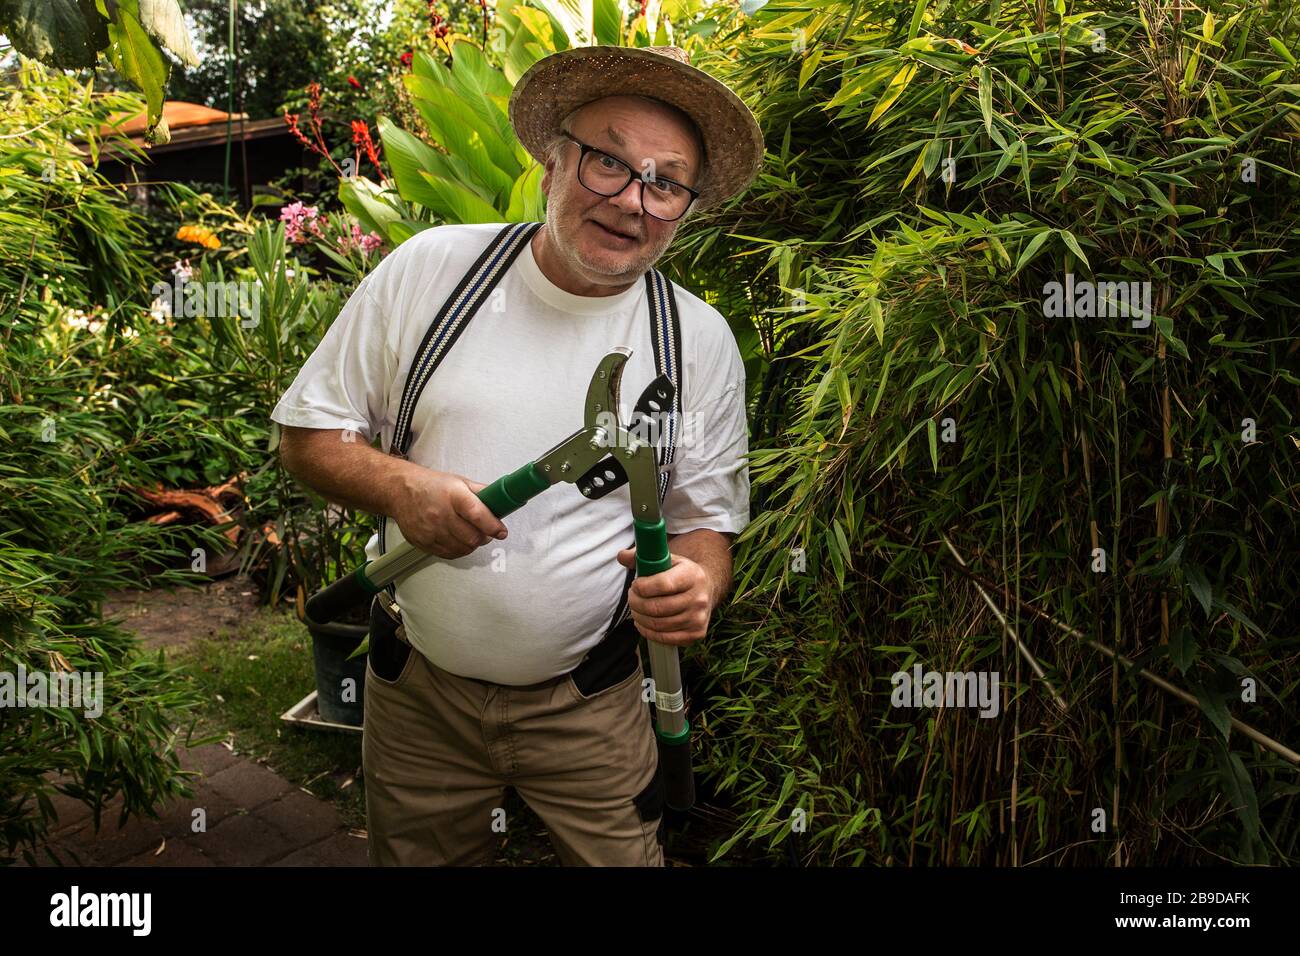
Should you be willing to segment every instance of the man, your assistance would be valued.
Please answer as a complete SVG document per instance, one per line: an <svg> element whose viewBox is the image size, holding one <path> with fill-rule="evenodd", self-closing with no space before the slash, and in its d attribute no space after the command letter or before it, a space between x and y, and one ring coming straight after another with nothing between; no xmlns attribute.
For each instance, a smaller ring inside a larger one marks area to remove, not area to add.
<svg viewBox="0 0 1300 956"><path fill-rule="evenodd" d="M504 828L504 787L511 786L543 819L563 864L661 866L663 793L636 635L681 647L700 639L731 582L730 541L749 522L744 370L723 316L691 293L673 285L680 330L681 425L662 505L673 567L633 583L632 516L626 487L593 501L561 483L501 522L474 493L581 427L587 382L602 357L616 345L632 348L622 385L633 397L657 375L645 279L687 214L742 192L756 173L764 152L761 133L746 106L723 84L690 66L682 50L595 47L566 51L541 60L522 77L511 98L510 119L522 144L545 166L546 217L443 357L408 416L413 439L404 458L369 446L377 432L390 453L408 374L433 319L502 228L501 224L451 225L424 230L404 243L363 280L272 415L282 429L281 452L286 468L332 501L389 518L367 549L371 559L404 540L443 559L397 582L395 603L380 593L373 614L363 744L371 863L457 865L490 862Z"/></svg>

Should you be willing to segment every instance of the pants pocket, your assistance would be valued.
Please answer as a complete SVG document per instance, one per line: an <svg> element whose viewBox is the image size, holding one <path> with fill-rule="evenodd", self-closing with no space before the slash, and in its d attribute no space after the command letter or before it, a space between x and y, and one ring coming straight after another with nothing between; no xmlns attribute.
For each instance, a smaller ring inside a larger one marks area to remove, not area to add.
<svg viewBox="0 0 1300 956"><path fill-rule="evenodd" d="M639 634L630 618L608 634L567 677L570 687L579 699L587 700L620 686L642 671L638 646Z"/></svg>
<svg viewBox="0 0 1300 956"><path fill-rule="evenodd" d="M374 677L382 683L395 687L408 674L414 661L414 652L410 645L395 635L400 623L385 609L381 594L373 599L370 616L369 647L366 664Z"/></svg>

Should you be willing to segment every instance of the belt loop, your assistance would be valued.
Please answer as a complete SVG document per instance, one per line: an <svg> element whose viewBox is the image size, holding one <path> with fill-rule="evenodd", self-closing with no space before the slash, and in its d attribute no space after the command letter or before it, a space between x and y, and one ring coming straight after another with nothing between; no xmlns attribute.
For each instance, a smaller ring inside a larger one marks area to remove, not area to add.
<svg viewBox="0 0 1300 956"><path fill-rule="evenodd" d="M410 642L406 635L404 623L402 619L400 608L390 596L387 589L381 589L376 596L383 610L397 626L394 632L394 636L403 643L410 646Z"/></svg>
<svg viewBox="0 0 1300 956"><path fill-rule="evenodd" d="M382 589L376 594L382 607L388 615L396 621L400 622L401 618L400 609L390 595L387 589Z"/></svg>

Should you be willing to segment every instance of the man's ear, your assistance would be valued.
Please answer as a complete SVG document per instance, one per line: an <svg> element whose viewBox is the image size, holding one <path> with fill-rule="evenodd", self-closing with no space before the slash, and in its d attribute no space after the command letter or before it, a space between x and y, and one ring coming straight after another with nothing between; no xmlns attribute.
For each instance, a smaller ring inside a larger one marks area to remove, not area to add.
<svg viewBox="0 0 1300 956"><path fill-rule="evenodd" d="M544 174L540 185L543 192L548 198L551 185L556 164L555 159L552 157L547 159L544 165Z"/></svg>

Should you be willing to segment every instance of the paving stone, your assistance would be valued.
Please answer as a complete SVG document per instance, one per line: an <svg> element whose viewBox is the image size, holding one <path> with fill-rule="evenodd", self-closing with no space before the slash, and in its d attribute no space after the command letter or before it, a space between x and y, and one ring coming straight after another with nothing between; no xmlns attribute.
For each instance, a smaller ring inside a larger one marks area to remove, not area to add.
<svg viewBox="0 0 1300 956"><path fill-rule="evenodd" d="M188 770L199 770L208 778L241 762L241 758L221 744L217 743L194 748L177 747L177 751L182 767Z"/></svg>
<svg viewBox="0 0 1300 956"><path fill-rule="evenodd" d="M50 799L58 818L50 823L50 831L54 832L89 820L92 810L85 802L62 793L51 793Z"/></svg>
<svg viewBox="0 0 1300 956"><path fill-rule="evenodd" d="M231 816L204 834L197 834L189 841L220 866L252 866L265 865L293 852L301 846L280 833L272 826L253 814Z"/></svg>
<svg viewBox="0 0 1300 956"><path fill-rule="evenodd" d="M40 846L36 852L36 866L47 867L60 866L73 867L94 865L94 861L89 858L87 847L64 843L56 840L51 840ZM50 860L47 851L52 851L60 862L56 863ZM24 860L13 865L25 867L29 865Z"/></svg>
<svg viewBox="0 0 1300 956"><path fill-rule="evenodd" d="M205 812L204 822L206 829L210 830L223 820L242 812L242 808L236 799L218 792L206 784L196 789L195 796L191 798L174 798L159 808L159 815L164 834L169 838L184 839L194 834L193 825L195 818L192 811L202 808Z"/></svg>
<svg viewBox="0 0 1300 956"><path fill-rule="evenodd" d="M367 843L365 839L350 836L345 832L340 832L307 847L302 848L272 864L274 866L309 866L313 867L368 866Z"/></svg>
<svg viewBox="0 0 1300 956"><path fill-rule="evenodd" d="M238 806L251 810L294 789L290 783L270 770L250 761L243 761L206 779L210 787L219 794L234 800Z"/></svg>
<svg viewBox="0 0 1300 956"><path fill-rule="evenodd" d="M133 867L210 867L217 865L200 848L184 840L168 839L162 854L157 853L155 848L123 862L118 865Z"/></svg>
<svg viewBox="0 0 1300 956"><path fill-rule="evenodd" d="M194 797L174 797L159 807L159 818L132 819L119 829L116 823L123 802L120 795L104 806L99 832L94 831L88 807L70 798L62 797L57 806L65 824L49 837L46 846L68 865L97 866L250 866L276 864L322 866L367 866L366 840L350 836L334 805L306 794L268 768L217 746L184 752L181 766L212 773L191 780ZM205 809L207 832L196 833L192 830L194 808ZM54 865L43 852L38 851L36 866ZM166 839L162 854L154 854Z"/></svg>
<svg viewBox="0 0 1300 956"><path fill-rule="evenodd" d="M155 850L164 840L162 828L157 821L149 819L144 820L132 819L119 829L114 821L105 823L93 837L87 841L88 832L77 839L78 851L96 866L113 866L144 852ZM72 841L66 837L62 842L67 845Z"/></svg>
<svg viewBox="0 0 1300 956"><path fill-rule="evenodd" d="M51 840L57 840L61 842L75 841L91 837L95 832L92 815L88 814L78 821L51 831ZM103 806L100 813L100 822L99 833L106 834L116 829L121 810L124 802L123 797L119 794Z"/></svg>
<svg viewBox="0 0 1300 956"><path fill-rule="evenodd" d="M332 805L308 795L297 789L278 800L259 808L257 815L271 825L298 847L317 841L345 827L337 811Z"/></svg>
<svg viewBox="0 0 1300 956"><path fill-rule="evenodd" d="M90 826L92 822L92 811L90 806L82 801L62 794L52 794L51 801L59 811L59 818L50 824L50 836L75 832ZM101 826L106 827L115 824L123 804L123 797L119 794L104 804L100 814Z"/></svg>

